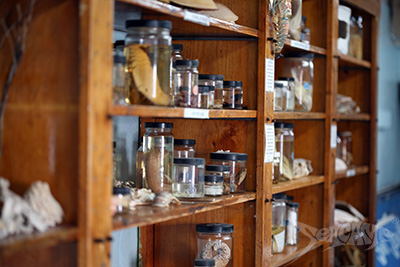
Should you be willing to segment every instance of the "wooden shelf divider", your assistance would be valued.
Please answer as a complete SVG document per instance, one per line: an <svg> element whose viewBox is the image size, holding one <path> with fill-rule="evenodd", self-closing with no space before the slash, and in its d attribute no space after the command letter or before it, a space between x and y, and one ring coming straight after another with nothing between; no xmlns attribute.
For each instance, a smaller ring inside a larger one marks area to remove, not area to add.
<svg viewBox="0 0 400 267"><path fill-rule="evenodd" d="M371 115L367 113L349 114L341 114L337 113L334 117L335 120L340 120L357 121L370 121Z"/></svg>
<svg viewBox="0 0 400 267"><path fill-rule="evenodd" d="M336 173L335 178L338 179L348 178L352 177L369 173L369 166L365 165L361 165L363 166L355 166L346 170L347 171L338 172Z"/></svg>
<svg viewBox="0 0 400 267"><path fill-rule="evenodd" d="M347 65L354 66L362 67L368 69L372 68L370 67L372 66L370 61L365 60L361 60L354 57L342 54L339 54L340 60L341 61ZM340 65L342 65L341 63Z"/></svg>
<svg viewBox="0 0 400 267"><path fill-rule="evenodd" d="M137 206L134 210L124 213L115 215L113 219L113 229L116 230L132 227L145 226L167 221L199 213L217 209L245 202L251 201L256 199L256 192L244 192L246 193L226 195L219 197L207 197L197 200L192 200L188 199L182 200L182 205L173 205L166 208L161 208L150 206Z"/></svg>
<svg viewBox="0 0 400 267"><path fill-rule="evenodd" d="M280 182L277 184L273 185L272 190L273 194L287 191L292 190L303 188L305 187L323 183L325 178L323 175L310 175L305 177L294 179L291 181Z"/></svg>
<svg viewBox="0 0 400 267"><path fill-rule="evenodd" d="M278 120L322 120L326 118L326 117L325 113L321 112L274 112L274 118Z"/></svg>

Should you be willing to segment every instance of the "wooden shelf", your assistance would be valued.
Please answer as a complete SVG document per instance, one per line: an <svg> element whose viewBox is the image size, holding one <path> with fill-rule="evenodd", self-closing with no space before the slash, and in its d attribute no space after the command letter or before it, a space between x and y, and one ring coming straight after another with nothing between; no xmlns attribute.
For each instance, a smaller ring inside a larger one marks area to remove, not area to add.
<svg viewBox="0 0 400 267"><path fill-rule="evenodd" d="M17 252L25 251L42 248L54 246L62 242L76 241L77 239L78 228L71 226L60 226L48 229L45 233L36 232L31 234L25 234L13 236L8 237L5 239L0 240L0 258L10 255Z"/></svg>
<svg viewBox="0 0 400 267"><path fill-rule="evenodd" d="M115 116L136 116L147 117L170 118L185 118L185 108L164 107L156 106L137 105L121 106L114 106L110 115ZM254 110L240 110L208 109L195 109L201 112L209 112L209 118L212 119L224 118L241 119L256 119L258 113Z"/></svg>
<svg viewBox="0 0 400 267"><path fill-rule="evenodd" d="M310 175L311 176L301 177L303 178L294 179L291 181L280 182L277 184L273 185L272 190L273 194L297 189L322 183L324 182L324 176Z"/></svg>
<svg viewBox="0 0 400 267"><path fill-rule="evenodd" d="M310 52L315 54L326 55L326 49L311 45L308 45L302 42L294 40L288 39L286 39L284 47L283 53L292 51L295 52L301 51L306 52Z"/></svg>
<svg viewBox="0 0 400 267"><path fill-rule="evenodd" d="M185 9L183 8L172 5L153 0L118 0L118 2L130 4L137 6L159 13L171 16L184 19ZM259 37L259 31L256 29L244 26L214 18L210 17L210 26L218 28L235 33L238 33L244 35L255 37ZM193 12L193 10L189 10Z"/></svg>
<svg viewBox="0 0 400 267"><path fill-rule="evenodd" d="M360 175L367 174L369 171L369 166L365 165L361 166L357 166L350 168L345 171L339 172L336 173L335 178L338 179L348 178Z"/></svg>
<svg viewBox="0 0 400 267"><path fill-rule="evenodd" d="M322 120L326 118L326 117L325 113L319 112L274 112L274 118L278 120Z"/></svg>
<svg viewBox="0 0 400 267"><path fill-rule="evenodd" d="M272 267L276 267L284 265L296 260L308 252L316 249L324 244L324 242L322 241L314 241L303 235L301 235L299 239L299 243L295 246L290 246L286 245L284 249L281 253L275 254L272 255L272 260L271 265Z"/></svg>
<svg viewBox="0 0 400 267"><path fill-rule="evenodd" d="M341 114L337 113L334 117L334 120L341 120L358 121L370 121L371 115L367 113L349 114Z"/></svg>
<svg viewBox="0 0 400 267"><path fill-rule="evenodd" d="M113 217L113 229L116 230L131 227L135 227L149 225L167 221L199 213L217 209L249 201L255 200L256 196L256 192L248 192L240 194L225 195L221 197L207 197L197 200L182 200L182 205L173 205L167 208L161 208L149 206L138 206L133 210L122 214L118 214Z"/></svg>
<svg viewBox="0 0 400 267"><path fill-rule="evenodd" d="M360 67L368 69L372 68L371 67L371 62L370 62L366 60L361 60L354 57L342 54L339 54L340 59L339 61L339 65L342 66L347 66L352 67L350 66L356 67Z"/></svg>

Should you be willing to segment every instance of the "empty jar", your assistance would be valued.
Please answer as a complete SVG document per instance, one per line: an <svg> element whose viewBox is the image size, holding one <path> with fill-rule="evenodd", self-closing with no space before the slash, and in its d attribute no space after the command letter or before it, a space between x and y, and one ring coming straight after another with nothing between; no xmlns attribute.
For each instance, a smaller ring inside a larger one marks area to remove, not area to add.
<svg viewBox="0 0 400 267"><path fill-rule="evenodd" d="M295 107L295 85L294 81L295 81L293 77L280 77L279 76L278 81L285 81L287 82L287 86L285 92L285 97L284 97L286 100L284 106L285 106L284 111L293 111Z"/></svg>
<svg viewBox="0 0 400 267"><path fill-rule="evenodd" d="M172 189L173 194L177 197L186 198L199 198L204 197L204 179L205 159L201 158L174 158L173 186Z"/></svg>
<svg viewBox="0 0 400 267"><path fill-rule="evenodd" d="M220 152L210 152L210 158L213 164L225 165L230 166L230 192L235 193L244 192L246 187L245 185L246 183L247 167L246 167L248 155L244 153Z"/></svg>
<svg viewBox="0 0 400 267"><path fill-rule="evenodd" d="M275 132L276 152L279 152L280 156L279 173L279 181L289 180L293 179L293 172L294 150L294 135L293 131L294 125L291 123L276 122L274 125L275 127Z"/></svg>
<svg viewBox="0 0 400 267"><path fill-rule="evenodd" d="M223 176L224 181L223 184L223 194L229 194L230 192L230 166L228 165L206 165L206 174L214 175Z"/></svg>
<svg viewBox="0 0 400 267"><path fill-rule="evenodd" d="M285 244L285 238L286 216L286 194L284 193L273 194L272 205L272 253L279 253L283 251Z"/></svg>
<svg viewBox="0 0 400 267"><path fill-rule="evenodd" d="M223 194L223 176L215 175L208 175L206 174L204 178L205 184L204 190L206 196L222 196Z"/></svg>
<svg viewBox="0 0 400 267"><path fill-rule="evenodd" d="M195 157L195 151L194 147L196 143L196 140L190 139L174 139L174 157L177 158L191 158Z"/></svg>
<svg viewBox="0 0 400 267"><path fill-rule="evenodd" d="M197 68L199 64L198 60L176 60L175 63L176 72L175 77L175 88L174 101L176 107L191 107L195 108L198 107L199 100L198 99L199 95L198 80L198 72Z"/></svg>
<svg viewBox="0 0 400 267"><path fill-rule="evenodd" d="M169 21L151 20L126 20L127 35L125 40L126 46L125 50L127 63L127 81L131 94L132 104L142 104L168 106L172 104L172 94L170 80L171 40L170 32L173 24Z"/></svg>
<svg viewBox="0 0 400 267"><path fill-rule="evenodd" d="M223 75L205 74L200 74L199 77L199 85L209 85L214 86L214 91L210 91L210 108L218 109L222 109L223 105L223 81L224 77Z"/></svg>
<svg viewBox="0 0 400 267"><path fill-rule="evenodd" d="M233 239L232 234L234 230L234 225L230 224L220 223L208 223L206 224L200 224L196 225L197 237L197 248L198 258L210 259L214 259L216 266L233 266Z"/></svg>

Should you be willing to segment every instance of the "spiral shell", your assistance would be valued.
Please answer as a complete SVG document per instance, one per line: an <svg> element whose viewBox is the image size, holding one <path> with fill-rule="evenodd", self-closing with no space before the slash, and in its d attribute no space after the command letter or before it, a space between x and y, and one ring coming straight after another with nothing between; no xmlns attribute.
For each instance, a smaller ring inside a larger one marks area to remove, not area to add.
<svg viewBox="0 0 400 267"><path fill-rule="evenodd" d="M215 261L215 267L226 267L229 262L231 254L231 250L227 244L218 240L214 241L211 241L206 244L200 254L200 258L209 259L214 259Z"/></svg>

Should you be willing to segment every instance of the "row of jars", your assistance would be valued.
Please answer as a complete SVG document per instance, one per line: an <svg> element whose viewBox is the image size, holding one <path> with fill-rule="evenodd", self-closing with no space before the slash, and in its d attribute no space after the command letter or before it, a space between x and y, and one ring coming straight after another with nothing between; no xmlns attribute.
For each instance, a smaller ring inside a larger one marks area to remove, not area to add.
<svg viewBox="0 0 400 267"><path fill-rule="evenodd" d="M244 192L245 188L247 154L243 153L219 152L210 153L211 164L207 166L204 158L196 158L196 153L194 147L196 140L178 139L174 139L172 133L173 124L165 122L148 122L144 124L146 129L143 139L143 143L137 154L137 181L143 183L138 185L146 188L150 188L153 192L168 191L173 193L176 197L185 198L200 198L206 196L220 196L224 194Z"/></svg>
<svg viewBox="0 0 400 267"><path fill-rule="evenodd" d="M243 85L241 81L224 81L224 76L217 74L199 74L198 70L199 64L198 60L183 59L182 54L183 46L179 44L171 44L170 32L173 24L169 21L149 20L127 20L126 27L128 32L125 42L116 42L114 51L114 68L113 73L114 103L119 105L134 104L169 106L213 109L243 109Z"/></svg>

